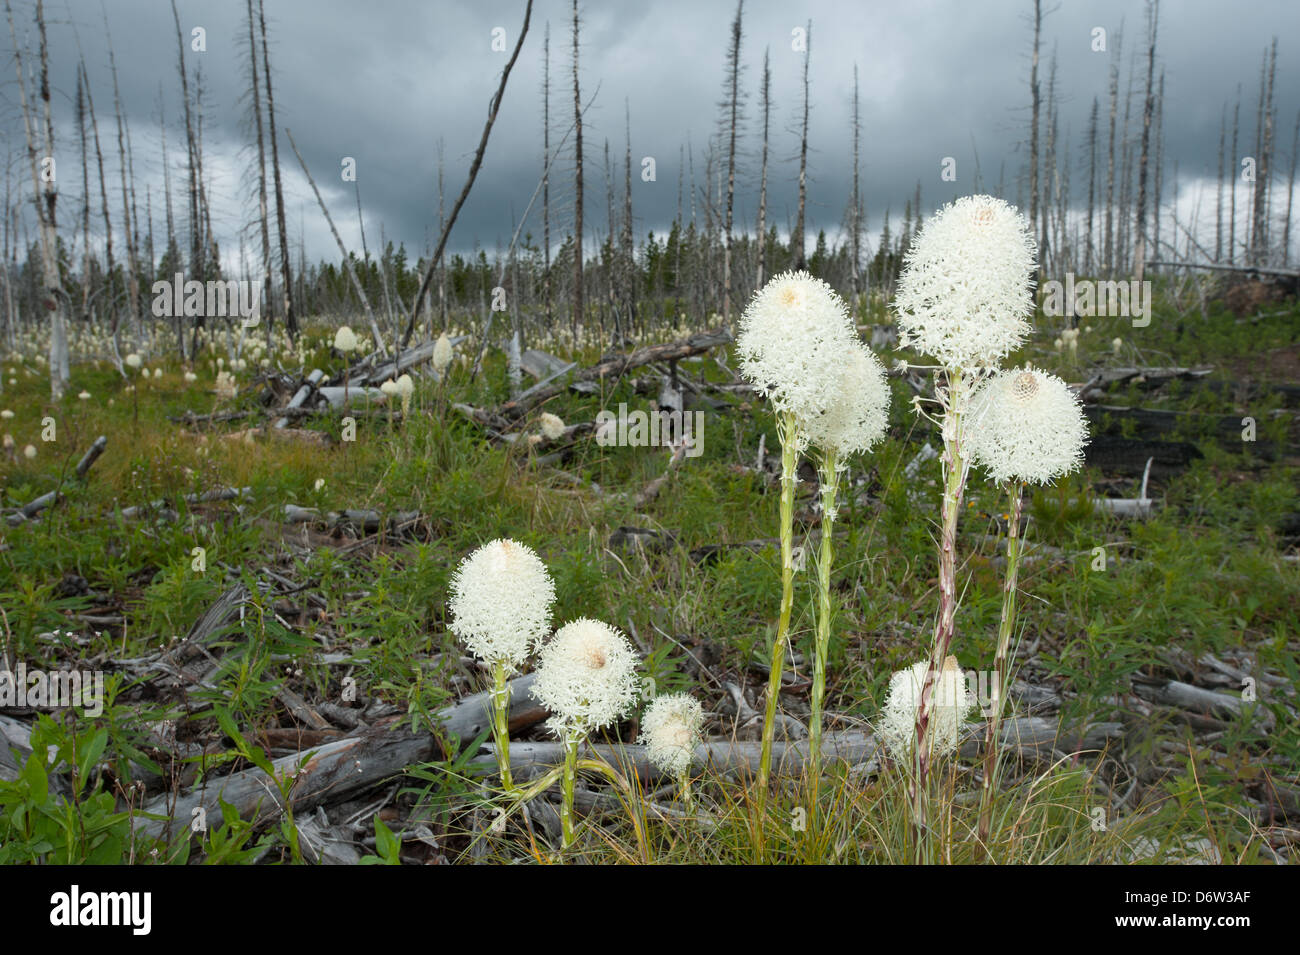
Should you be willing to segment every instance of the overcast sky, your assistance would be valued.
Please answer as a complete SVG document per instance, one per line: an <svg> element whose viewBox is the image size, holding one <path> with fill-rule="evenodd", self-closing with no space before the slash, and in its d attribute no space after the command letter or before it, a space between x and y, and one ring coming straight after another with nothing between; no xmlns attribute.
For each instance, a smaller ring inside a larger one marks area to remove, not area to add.
<svg viewBox="0 0 1300 955"><path fill-rule="evenodd" d="M746 99L736 221L752 225L757 207L760 73L764 50L770 50L773 86L770 218L783 232L796 207L801 54L792 50L792 30L811 20L809 242L818 228L837 229L850 193L852 70L859 70L862 126L862 183L873 234L888 204L897 218L919 179L925 208L975 190L976 150L986 192L1003 180L1013 202L1028 135L1030 0L912 0L905 4L848 0L803 3L751 0L745 4L742 75ZM354 189L339 176L342 157L355 157L369 247L377 248L381 231L419 256L435 223L438 142L444 143L447 206L461 187L507 53L492 51L493 28L503 27L508 49L516 42L525 4L519 0L436 2L428 0L267 0L277 124L291 129L350 248L360 248ZM630 114L635 230L663 232L677 209L681 149L691 144L697 186L703 188L704 156L716 128L733 3L692 0L582 4L580 75L583 101L595 94L586 125L588 243L607 221L603 145L608 138L621 190L625 105ZM1196 178L1217 175L1220 110L1242 90L1242 156L1252 153L1261 55L1274 35L1279 36L1277 162L1287 173L1300 94L1300 5L1291 0L1165 2L1160 13L1157 70L1165 68L1166 201L1176 160L1186 209L1194 202ZM561 0L539 0L475 187L456 225L452 249L505 247L540 178L543 32L551 26L553 138L571 123L571 6ZM227 263L237 256L239 230L254 217L245 117L247 32L243 0L178 0L188 66L202 70L204 156L211 185L214 224ZM159 110L165 112L176 216L184 229L184 146L175 31L169 6L160 0L111 0L107 9L141 204L148 184L158 236L164 228ZM1143 4L1119 0L1057 3L1044 21L1042 81L1056 52L1062 137L1080 157L1093 96L1106 108L1107 78L1123 21L1123 62L1145 45ZM99 2L48 0L62 225L76 217L81 201L81 171L72 108L78 35L90 73L111 189L116 194L116 138L108 49ZM292 240L304 233L309 259L336 258L333 240L284 139L280 138ZM0 124L15 187L29 190L8 31ZM567 160L553 175L554 235L571 226ZM31 0L15 0L20 43L35 46ZM191 28L205 28L207 52L189 50ZM655 157L657 182L641 181L641 159ZM1108 52L1092 52L1092 30L1107 29ZM941 162L956 158L957 182L941 182ZM1082 166L1073 173L1076 200L1087 189ZM526 228L541 236L540 202Z"/></svg>

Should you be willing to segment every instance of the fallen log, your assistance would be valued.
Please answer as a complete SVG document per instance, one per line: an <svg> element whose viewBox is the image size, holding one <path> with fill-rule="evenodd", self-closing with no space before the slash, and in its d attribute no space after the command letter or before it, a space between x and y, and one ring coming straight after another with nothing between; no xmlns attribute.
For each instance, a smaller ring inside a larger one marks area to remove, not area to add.
<svg viewBox="0 0 1300 955"><path fill-rule="evenodd" d="M723 329L715 329L696 334L674 342L640 348L626 355L613 356L574 374L571 383L593 382L612 376L619 376L631 369L653 362L679 359L703 353L732 341L730 333ZM527 413L530 409L565 390L569 384L557 382L542 387L535 387L499 407L496 414L509 419L517 419Z"/></svg>
<svg viewBox="0 0 1300 955"><path fill-rule="evenodd" d="M315 368L309 375L302 386L298 390L286 406L285 411L299 408L304 404L324 377L324 371ZM276 421L274 427L280 429L287 427L289 423L289 417L285 416Z"/></svg>
<svg viewBox="0 0 1300 955"><path fill-rule="evenodd" d="M34 499L6 519L11 526L16 526L34 518L38 514L60 498L60 489L55 489ZM95 440L76 466L75 473L78 480L84 480L87 473L105 449L107 440L102 434Z"/></svg>
<svg viewBox="0 0 1300 955"><path fill-rule="evenodd" d="M326 801L338 799L403 772L408 766L445 756L439 736L424 730L411 731L399 721L275 760L272 764L277 776L293 776L293 782L288 791L289 803L296 814ZM244 819L258 825L273 821L284 809L279 787L262 770L254 768L219 777L209 777L197 788L178 796L166 792L147 803L133 821L136 832L147 837L167 837L188 827L196 809L203 809L210 819L220 819L220 801L230 804ZM461 749L489 728L491 720L490 693L482 691L438 712L441 737ZM529 697L534 677L530 674L510 681L510 729L521 729L539 722L547 713Z"/></svg>

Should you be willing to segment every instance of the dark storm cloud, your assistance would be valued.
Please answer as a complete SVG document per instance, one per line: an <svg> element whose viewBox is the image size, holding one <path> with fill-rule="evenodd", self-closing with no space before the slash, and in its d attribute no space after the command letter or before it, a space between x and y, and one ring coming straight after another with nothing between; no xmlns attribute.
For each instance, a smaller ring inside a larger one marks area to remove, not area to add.
<svg viewBox="0 0 1300 955"><path fill-rule="evenodd" d="M834 232L843 218L851 172L850 107L855 63L861 86L863 188L874 230L887 204L896 218L920 181L925 208L974 189L976 151L986 192L1002 183L1013 202L1026 155L1030 2L914 2L908 4L749 2L745 8L742 81L746 92L737 221L752 224L757 205L759 72L765 48L770 51L773 80L771 220L783 230L794 215L801 54L791 50L791 30L812 21L809 225ZM360 249L353 186L340 180L340 159L356 158L368 245L378 247L380 231L418 256L435 226L438 142L444 143L447 207L461 187L506 54L491 50L492 28L503 27L512 48L524 9L520 0L461 3L267 0L278 124L291 129L350 248ZM663 232L677 209L680 150L690 143L697 189L704 189L705 154L716 129L732 3L661 0L644 3L588 3L582 7L581 79L583 100L597 93L586 128L588 242L605 228L604 142L608 139L621 189L625 103L630 115L636 233ZM1287 165L1300 85L1289 38L1300 35L1300 6L1286 0L1249 6L1190 0L1162 5L1157 64L1166 70L1165 141L1167 183L1177 161L1181 183L1216 174L1220 111L1242 85L1242 155L1253 149L1260 56L1274 34L1281 38L1277 78L1279 154ZM456 227L452 249L504 247L540 176L542 39L550 21L554 142L572 120L570 6L539 1L478 179ZM238 230L252 219L246 103L247 31L244 2L211 3L179 2L188 65L202 70L204 151L219 239L228 262L238 254ZM169 5L156 0L117 0L106 5L143 205L146 185L158 231L163 223L159 103L165 114L176 216L183 229L184 141L176 66L177 42ZM1122 20L1124 65L1145 46L1143 5L1111 0L1057 5L1044 22L1042 80L1046 86L1050 57L1056 54L1061 147L1080 157L1091 99L1098 96L1105 116L1107 78ZM65 226L80 203L80 167L72 116L77 34L87 59L113 189L116 147L107 46L98 3L48 3ZM282 137L291 236L305 235L309 259L337 254L307 185ZM6 88L6 149L17 177L21 133L13 81ZM551 226L557 242L567 223L571 168L566 158L553 170L553 195L564 217ZM18 3L20 41L35 42L30 3ZM191 52L188 32L197 25L207 31L207 52ZM949 155L957 160L957 183L940 182L940 163ZM1091 29L1108 29L1109 52L1091 52ZM656 158L657 183L640 181L644 156ZM534 208L526 228L540 236L540 208ZM1073 189L1077 200L1085 171L1076 166Z"/></svg>

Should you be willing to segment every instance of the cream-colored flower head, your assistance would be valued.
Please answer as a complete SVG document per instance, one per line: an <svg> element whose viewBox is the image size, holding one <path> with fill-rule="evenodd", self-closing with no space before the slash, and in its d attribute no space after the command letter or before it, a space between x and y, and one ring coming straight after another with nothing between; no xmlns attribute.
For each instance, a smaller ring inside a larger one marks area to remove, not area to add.
<svg viewBox="0 0 1300 955"><path fill-rule="evenodd" d="M984 382L972 398L966 433L971 459L985 470L996 484L1011 481L1044 484L1078 468L1083 460L1083 450L1088 438L1087 422L1079 401L1063 380L1046 372L1027 367L999 372Z"/></svg>
<svg viewBox="0 0 1300 955"><path fill-rule="evenodd" d="M414 387L413 380L410 375L404 373L395 381L396 393L400 397L402 412L404 416L408 414Z"/></svg>
<svg viewBox="0 0 1300 955"><path fill-rule="evenodd" d="M515 668L521 666L534 646L549 632L551 606L555 598L554 583L541 559L528 545L507 539L498 539L483 545L474 551L462 562L450 581L451 596L448 604L452 619L449 627L477 657L492 662L504 661Z"/></svg>
<svg viewBox="0 0 1300 955"><path fill-rule="evenodd" d="M665 694L654 699L647 708L641 721L642 732L638 742L646 746L649 761L665 773L675 777L683 776L690 770L695 748L701 742L704 713L698 701L686 694Z"/></svg>
<svg viewBox="0 0 1300 955"><path fill-rule="evenodd" d="M553 714L547 725L559 736L583 736L592 731L614 723L631 711L638 695L639 681L635 672L637 658L626 638L616 629L600 621L582 618L562 626L541 651L532 693Z"/></svg>
<svg viewBox="0 0 1300 955"><path fill-rule="evenodd" d="M562 436L566 427L564 422L559 416L545 412L540 415L539 424L542 435L549 440L556 440Z"/></svg>
<svg viewBox="0 0 1300 955"><path fill-rule="evenodd" d="M453 345L444 331L435 342L432 358L432 364L437 374L441 377L453 360Z"/></svg>
<svg viewBox="0 0 1300 955"><path fill-rule="evenodd" d="M884 436L887 428L887 417L890 394L883 367L876 356L864 345L854 342L841 356L841 364L835 379L834 392L840 398L823 413L804 424L811 444L825 451L835 451L840 468L846 467L849 456L867 450Z"/></svg>
<svg viewBox="0 0 1300 955"><path fill-rule="evenodd" d="M1030 280L1035 265L1036 245L1025 219L1014 207L999 199L982 195L961 198L943 208L925 223L908 250L894 303L900 329L900 344L933 356L947 369L967 369L995 366L1028 336L1033 308Z"/></svg>
<svg viewBox="0 0 1300 955"><path fill-rule="evenodd" d="M79 393L77 397L81 400L88 400L92 395L87 391L84 390Z"/></svg>
<svg viewBox="0 0 1300 955"><path fill-rule="evenodd" d="M398 394L398 388L396 382L391 379L388 379L379 386L381 391L385 396L392 397Z"/></svg>
<svg viewBox="0 0 1300 955"><path fill-rule="evenodd" d="M777 412L793 412L803 423L816 418L839 399L833 387L845 351L858 340L844 301L824 282L803 271L778 274L756 293L740 319L737 340L741 374L769 399Z"/></svg>
<svg viewBox="0 0 1300 955"><path fill-rule="evenodd" d="M911 752L915 741L915 724L929 661L924 660L891 676L888 695L876 728L878 735L892 753L900 756ZM931 685L930 730L932 735L931 752L940 755L956 750L961 726L972 710L975 702L967 688L965 678L954 656L949 656Z"/></svg>
<svg viewBox="0 0 1300 955"><path fill-rule="evenodd" d="M24 447L23 452L25 457L30 460L35 458L37 455L37 450L35 446L31 444L29 444Z"/></svg>
<svg viewBox="0 0 1300 955"><path fill-rule="evenodd" d="M133 369L138 369L141 365L141 356L134 352L129 354L124 358L124 363L129 367Z"/></svg>
<svg viewBox="0 0 1300 955"><path fill-rule="evenodd" d="M355 350L358 344L356 335L346 324L338 328L333 344L335 349L343 353L349 353Z"/></svg>

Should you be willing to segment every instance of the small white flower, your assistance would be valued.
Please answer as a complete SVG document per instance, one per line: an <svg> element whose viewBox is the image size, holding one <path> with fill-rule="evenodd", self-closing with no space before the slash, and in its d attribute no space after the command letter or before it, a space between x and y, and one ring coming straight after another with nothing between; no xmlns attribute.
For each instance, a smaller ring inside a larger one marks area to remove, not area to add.
<svg viewBox="0 0 1300 955"><path fill-rule="evenodd" d="M386 396L390 398L398 394L398 389L396 383L391 379L385 381L379 386L382 393Z"/></svg>
<svg viewBox="0 0 1300 955"><path fill-rule="evenodd" d="M340 352L345 354L354 351L357 347L357 338L354 332L346 324L338 328L333 344L334 348Z"/></svg>
<svg viewBox="0 0 1300 955"><path fill-rule="evenodd" d="M433 352L432 363L437 375L441 377L453 360L453 345L444 331L436 341Z"/></svg>
<svg viewBox="0 0 1300 955"><path fill-rule="evenodd" d="M314 491L317 492L321 491L324 486L326 482L323 478L317 478L314 483L313 488Z"/></svg>
<svg viewBox="0 0 1300 955"><path fill-rule="evenodd" d="M686 694L665 694L655 698L647 708L641 721L641 735L637 741L646 746L648 760L663 772L675 777L683 776L689 771L694 755L694 749L702 740L703 710L698 701Z"/></svg>
<svg viewBox="0 0 1300 955"><path fill-rule="evenodd" d="M1123 342L1119 336L1113 339L1111 344L1113 353L1118 355L1122 348Z"/></svg>
<svg viewBox="0 0 1300 955"><path fill-rule="evenodd" d="M0 417L6 420L14 418L14 412L9 409L0 410Z"/></svg>
<svg viewBox="0 0 1300 955"><path fill-rule="evenodd" d="M77 397L81 400L87 400L92 396L88 391L82 390Z"/></svg>
<svg viewBox="0 0 1300 955"><path fill-rule="evenodd" d="M396 393L400 397L402 412L404 416L408 414L412 395L414 390L414 384L412 379L409 374L402 374L395 383Z"/></svg>
<svg viewBox="0 0 1300 955"><path fill-rule="evenodd" d="M184 379L187 383L191 383L197 380L197 376L194 372L190 371L186 371L184 374Z"/></svg>
<svg viewBox="0 0 1300 955"><path fill-rule="evenodd" d="M1040 484L1047 483L1078 468L1083 460L1083 450L1088 438L1087 422L1078 399L1062 379L1045 372L1028 367L1000 372L984 382L972 397L966 434L972 460L986 470L995 484L1013 480Z"/></svg>
<svg viewBox="0 0 1300 955"><path fill-rule="evenodd" d="M949 656L931 684L930 711L931 753L940 755L956 750L961 726L974 706L974 701L967 688L965 678L954 656ZM929 662L924 660L908 668L895 672L891 677L888 695L876 728L881 739L894 754L901 756L911 752L915 741L915 724Z"/></svg>
<svg viewBox="0 0 1300 955"><path fill-rule="evenodd" d="M556 440L562 436L565 430L565 424L563 420L554 414L547 412L543 412L540 417L539 422L542 435L549 440Z"/></svg>
<svg viewBox="0 0 1300 955"><path fill-rule="evenodd" d="M936 357L949 370L994 365L1024 341L1030 330L1028 319L1033 312L1030 278L1034 268L1036 245L1024 217L1005 201L981 195L961 198L939 210L922 228L909 247L894 303L900 330L900 344Z"/></svg>
<svg viewBox="0 0 1300 955"><path fill-rule="evenodd" d="M34 445L29 444L24 447L23 452L24 456L29 460L34 459L37 455L37 450Z"/></svg>
<svg viewBox="0 0 1300 955"><path fill-rule="evenodd" d="M635 671L637 658L626 638L616 629L600 621L583 618L564 625L542 649L532 694L553 713L547 725L560 737L584 736L589 732L614 723L631 711L636 701L639 684Z"/></svg>
<svg viewBox="0 0 1300 955"><path fill-rule="evenodd" d="M128 354L125 358L124 361L127 366L133 369L141 368L141 358L138 354L133 352Z"/></svg>
<svg viewBox="0 0 1300 955"><path fill-rule="evenodd" d="M464 560L451 578L448 607L452 617L450 628L474 654L490 662L503 661L516 668L522 665L531 650L549 632L551 606L555 597L554 583L541 559L527 545L508 539L498 539L479 547Z"/></svg>

